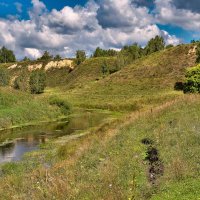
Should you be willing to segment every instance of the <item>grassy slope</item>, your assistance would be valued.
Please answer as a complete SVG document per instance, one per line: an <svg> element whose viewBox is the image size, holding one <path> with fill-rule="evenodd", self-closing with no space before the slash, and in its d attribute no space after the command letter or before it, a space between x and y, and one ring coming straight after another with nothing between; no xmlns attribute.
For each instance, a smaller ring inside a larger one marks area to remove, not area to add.
<svg viewBox="0 0 200 200"><path fill-rule="evenodd" d="M131 111L150 104L154 105L162 102L177 95L174 91L174 86L175 82L183 80L186 67L194 66L195 62L195 56L188 55L189 49L192 47L189 45L184 45L165 50L151 55L138 60L134 63L124 68L118 72L98 81L95 81L95 78L99 77L99 72L97 73L96 65L96 61L100 62L101 58L97 60L89 60L70 74L69 79L70 83L66 83L66 87L62 88L59 92L65 96L76 106L95 108L99 108L115 110ZM73 85L73 89L69 90L70 85ZM98 70L100 70L100 65L98 65ZM63 91L67 91L64 94Z"/></svg>
<svg viewBox="0 0 200 200"><path fill-rule="evenodd" d="M109 58L92 58L87 60L79 66L75 68L75 70L70 73L67 77L65 84L67 89L72 89L77 87L78 88L82 88L89 83L96 81L99 79L102 79L102 70L101 66L105 63L106 63L109 69L112 69L115 63L115 58L111 58L113 57Z"/></svg>
<svg viewBox="0 0 200 200"><path fill-rule="evenodd" d="M55 106L50 106L48 98L44 98L40 96L31 95L23 92L17 91L7 87L0 89L0 129L9 128L15 126L31 123L34 123L42 121L46 121L50 120L55 119L62 115L61 111Z"/></svg>
<svg viewBox="0 0 200 200"><path fill-rule="evenodd" d="M97 133L70 143L67 143L61 147L52 144L41 153L32 153L32 156L25 162L19 165L13 165L11 164L4 166L4 173L7 174L0 184L0 192L3 199L25 199L30 198L34 199L130 199L145 200L149 199L156 200L194 200L198 199L200 192L199 180L200 180L199 168L200 158L198 155L199 151L199 140L200 96L188 96L156 108L151 112L136 113L118 122L118 129L115 124L109 124L113 129L100 128ZM151 185L148 179L148 163L144 160L147 147L140 142L144 138L149 138L154 141L154 145L159 151L160 158L164 165L164 175L157 179L156 185ZM34 160L34 154L37 158L37 164L39 160L44 161L44 156L46 153L46 163L51 162L51 166L48 170L42 165L37 166L32 172L32 164ZM65 139L61 139L62 145ZM61 153L63 159L59 158ZM126 120L125 126L123 120Z"/></svg>

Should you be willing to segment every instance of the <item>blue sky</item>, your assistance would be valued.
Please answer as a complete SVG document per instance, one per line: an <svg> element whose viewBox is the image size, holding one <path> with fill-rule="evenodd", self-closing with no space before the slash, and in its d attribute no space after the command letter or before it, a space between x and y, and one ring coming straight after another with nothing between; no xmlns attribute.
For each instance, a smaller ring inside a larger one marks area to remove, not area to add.
<svg viewBox="0 0 200 200"><path fill-rule="evenodd" d="M13 15L20 14L20 18L23 19L27 19L29 18L27 10L28 11L32 6L32 4L30 0L0 0L0 17L6 18L9 15ZM43 0L43 1L49 10L56 9L60 10L61 9L66 6L70 6L73 7L77 5L84 5L86 2L86 0ZM22 12L19 13L16 7L16 3L18 3L22 4Z"/></svg>
<svg viewBox="0 0 200 200"><path fill-rule="evenodd" d="M82 49L87 51L88 55L92 53L97 46L104 48L114 48L118 49L125 45L136 42L142 46L146 45L149 40L157 35L163 36L167 44L172 44L176 45L180 43L187 43L194 39L200 39L199 35L200 29L200 3L195 0L190 0L186 5L184 0L100 0L0 0L0 47L3 45L15 51L16 55L20 59L25 56L36 58L41 55L43 51L47 50L54 54L58 53L64 57L73 56L77 49Z"/></svg>

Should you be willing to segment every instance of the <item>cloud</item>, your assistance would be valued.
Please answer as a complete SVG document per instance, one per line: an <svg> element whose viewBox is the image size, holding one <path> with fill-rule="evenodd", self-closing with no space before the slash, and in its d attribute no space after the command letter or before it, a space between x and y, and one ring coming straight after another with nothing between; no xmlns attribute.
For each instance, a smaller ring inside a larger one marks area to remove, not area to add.
<svg viewBox="0 0 200 200"><path fill-rule="evenodd" d="M183 0L174 0L172 1L176 8L178 9L182 9L189 10L193 12L198 12L196 13L200 12L200 1L196 0L191 0L187 1Z"/></svg>
<svg viewBox="0 0 200 200"><path fill-rule="evenodd" d="M25 56L29 57L33 59L35 59L39 57L41 57L42 53L37 49L31 48L26 48L24 49L25 51Z"/></svg>
<svg viewBox="0 0 200 200"><path fill-rule="evenodd" d="M100 6L97 12L97 18L100 25L104 28L124 28L132 26L139 26L139 27L147 25L151 22L152 18L148 13L148 9L144 7L136 7L136 6L132 1L128 0L113 1L111 0L102 0L100 4Z"/></svg>
<svg viewBox="0 0 200 200"><path fill-rule="evenodd" d="M44 3L38 0L32 0L33 7L29 10L30 20L8 19L0 19L0 46L4 45L14 50L18 58L22 58L26 56L33 58L40 57L43 51L47 50L52 54L59 54L64 57L69 57L74 56L77 49L81 49L86 50L88 54L91 54L97 46L104 48L114 48L118 49L127 44L131 44L136 42L143 46L153 37L157 35L163 35L167 43L177 44L180 40L174 36L169 35L166 31L160 30L154 21L159 20L152 14L150 14L150 10L143 5L139 6L136 1L128 0L123 0L117 1L107 0L95 1L91 0L84 6L75 6L74 8L67 6L60 10L55 9L48 11ZM157 12L159 9L159 5L157 5ZM159 15L156 12L156 17Z"/></svg>
<svg viewBox="0 0 200 200"><path fill-rule="evenodd" d="M159 0L155 0L156 9L155 10L156 14L155 18L157 19L157 23L164 24L168 24L177 26L187 30L195 31L199 31L200 27L200 13L195 13L190 10L186 9L186 7L179 7L182 9L177 8L173 3L175 3L174 1L170 0L161 1Z"/></svg>
<svg viewBox="0 0 200 200"><path fill-rule="evenodd" d="M23 5L21 3L17 2L15 2L14 5L15 5L18 12L21 13L22 13L22 11Z"/></svg>

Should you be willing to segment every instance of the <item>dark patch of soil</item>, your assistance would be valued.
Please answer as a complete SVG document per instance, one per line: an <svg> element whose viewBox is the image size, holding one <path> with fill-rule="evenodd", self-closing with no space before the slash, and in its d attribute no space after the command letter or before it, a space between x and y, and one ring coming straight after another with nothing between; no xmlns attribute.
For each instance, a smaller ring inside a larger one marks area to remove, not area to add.
<svg viewBox="0 0 200 200"><path fill-rule="evenodd" d="M144 138L142 141L143 144L148 145L147 151L146 152L146 156L145 160L147 160L149 165L148 174L149 180L151 183L152 184L156 184L157 179L164 174L164 167L163 163L160 159L159 157L159 153L157 149L153 145L152 147L153 141L149 139Z"/></svg>

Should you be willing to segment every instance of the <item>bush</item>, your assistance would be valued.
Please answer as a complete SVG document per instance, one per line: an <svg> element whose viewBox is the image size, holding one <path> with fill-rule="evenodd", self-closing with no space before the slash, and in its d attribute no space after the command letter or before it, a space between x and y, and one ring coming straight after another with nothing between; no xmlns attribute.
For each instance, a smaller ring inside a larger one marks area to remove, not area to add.
<svg viewBox="0 0 200 200"><path fill-rule="evenodd" d="M189 68L186 73L186 80L184 84L183 89L184 93L200 93L200 65L197 66L192 68Z"/></svg>
<svg viewBox="0 0 200 200"><path fill-rule="evenodd" d="M0 86L5 86L9 85L9 82L10 78L6 69L0 68Z"/></svg>
<svg viewBox="0 0 200 200"><path fill-rule="evenodd" d="M183 82L176 82L174 86L174 89L178 91L182 91L184 89L184 85Z"/></svg>
<svg viewBox="0 0 200 200"><path fill-rule="evenodd" d="M63 114L69 114L70 110L70 106L68 102L64 100L57 97L51 97L49 101L50 105L54 105L58 106L61 110Z"/></svg>
<svg viewBox="0 0 200 200"><path fill-rule="evenodd" d="M30 78L29 84L30 86L30 90L32 94L39 94L43 93L46 86L46 74L42 71L35 71L31 73Z"/></svg>
<svg viewBox="0 0 200 200"><path fill-rule="evenodd" d="M13 88L19 90L26 92L30 90L29 83L28 84L29 78L29 76L26 71L24 71L16 78L15 79L13 83Z"/></svg>
<svg viewBox="0 0 200 200"><path fill-rule="evenodd" d="M85 51L81 50L77 50L76 55L76 60L75 61L77 65L79 65L86 60L86 55Z"/></svg>

